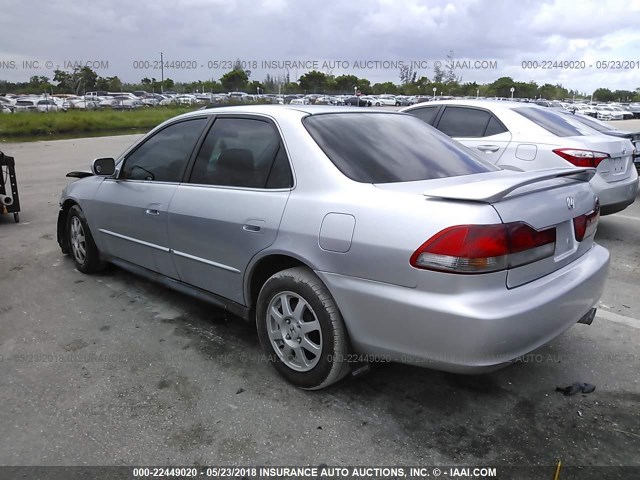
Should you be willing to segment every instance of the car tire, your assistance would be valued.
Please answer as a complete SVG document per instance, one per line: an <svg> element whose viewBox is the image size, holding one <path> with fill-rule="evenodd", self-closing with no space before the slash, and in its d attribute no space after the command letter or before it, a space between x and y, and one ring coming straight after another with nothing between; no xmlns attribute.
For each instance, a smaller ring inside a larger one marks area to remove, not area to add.
<svg viewBox="0 0 640 480"><path fill-rule="evenodd" d="M67 233L68 251L75 264L77 269L82 273L89 274L102 270L106 264L101 260L99 252L90 231L85 217L81 209L77 204L71 207L67 216Z"/></svg>
<svg viewBox="0 0 640 480"><path fill-rule="evenodd" d="M267 280L259 293L256 309L256 323L259 339L266 356L280 374L291 383L302 389L315 390L324 388L340 380L350 371L347 359L349 341L343 320L335 302L327 288L313 272L305 267L296 267L276 273Z"/></svg>

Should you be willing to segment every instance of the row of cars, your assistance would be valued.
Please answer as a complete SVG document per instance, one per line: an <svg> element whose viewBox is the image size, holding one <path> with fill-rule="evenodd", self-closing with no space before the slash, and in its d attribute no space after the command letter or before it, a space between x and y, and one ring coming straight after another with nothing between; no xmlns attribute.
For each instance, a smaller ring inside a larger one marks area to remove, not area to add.
<svg viewBox="0 0 640 480"><path fill-rule="evenodd" d="M0 97L0 110L4 113L27 111L44 112L66 111L71 109L92 110L107 108L121 110L170 105L222 105L230 103L261 103L305 105L311 104L326 105L394 106L405 106L427 101L428 97L391 95L363 96L312 94L306 95L300 94L290 95L262 94L254 95L243 92L179 94L175 92L153 93L141 91L137 92L88 92L83 96L63 94L59 95L16 95L8 94Z"/></svg>
<svg viewBox="0 0 640 480"><path fill-rule="evenodd" d="M158 94L143 92L130 93L126 92L115 93L101 92L89 92L83 96L62 94L63 95L45 95L41 96L29 95L10 95L0 96L0 106L3 113L30 111L35 112L48 112L65 111L74 109L83 110L111 109L118 110L127 110L148 107L175 105L195 105L199 103L211 102L213 98L209 95L197 95Z"/></svg>
<svg viewBox="0 0 640 480"><path fill-rule="evenodd" d="M72 172L68 176L80 178L63 189L58 218L58 242L82 273L94 273L109 262L224 308L255 324L265 356L290 383L307 390L326 387L369 361L408 363L452 372L479 373L502 367L548 342L576 323L591 324L607 276L610 253L593 241L600 214L620 210L635 199L639 179L631 163L633 146L629 139L606 136L554 109L512 102L478 101L435 101L409 107L402 113L372 108L308 105L251 105L197 110L164 122L116 158L96 158L90 172Z"/></svg>

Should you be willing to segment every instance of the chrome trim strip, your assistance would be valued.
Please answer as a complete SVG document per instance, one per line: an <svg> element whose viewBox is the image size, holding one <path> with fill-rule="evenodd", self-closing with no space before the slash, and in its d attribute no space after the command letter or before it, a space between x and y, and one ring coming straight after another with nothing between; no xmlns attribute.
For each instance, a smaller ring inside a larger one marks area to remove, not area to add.
<svg viewBox="0 0 640 480"><path fill-rule="evenodd" d="M119 238L133 242L139 244L163 251L164 252L170 252L170 249L159 245L147 242L130 237L120 234L104 229L99 229L100 232Z"/></svg>
<svg viewBox="0 0 640 480"><path fill-rule="evenodd" d="M179 256L210 265L215 267L235 273L242 273L237 269L236 268L215 262L199 257L188 254L183 252L172 250L173 253Z"/></svg>

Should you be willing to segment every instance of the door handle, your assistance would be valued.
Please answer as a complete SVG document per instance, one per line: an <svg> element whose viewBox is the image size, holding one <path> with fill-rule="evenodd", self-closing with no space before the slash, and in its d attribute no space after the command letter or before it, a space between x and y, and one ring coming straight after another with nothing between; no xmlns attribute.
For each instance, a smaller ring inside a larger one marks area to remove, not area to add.
<svg viewBox="0 0 640 480"><path fill-rule="evenodd" d="M266 223L264 219L251 218L246 220L242 227L244 231L252 233L261 233L262 229Z"/></svg>
<svg viewBox="0 0 640 480"><path fill-rule="evenodd" d="M477 149L483 152L493 153L498 151L500 148L499 146L493 145L481 145L477 147Z"/></svg>
<svg viewBox="0 0 640 480"><path fill-rule="evenodd" d="M151 215L157 216L160 214L158 210L157 209L153 209L147 208L145 211L146 214Z"/></svg>

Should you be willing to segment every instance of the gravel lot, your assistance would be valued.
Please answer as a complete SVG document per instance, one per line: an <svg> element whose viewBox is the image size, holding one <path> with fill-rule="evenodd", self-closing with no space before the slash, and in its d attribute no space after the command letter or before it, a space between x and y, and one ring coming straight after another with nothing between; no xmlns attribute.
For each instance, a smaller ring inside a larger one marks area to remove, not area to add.
<svg viewBox="0 0 640 480"><path fill-rule="evenodd" d="M596 321L591 326L577 325L523 362L489 375L465 377L400 365L384 365L321 392L304 392L287 385L269 365L259 360L260 349L253 327L220 311L115 268L94 276L81 275L57 247L55 230L59 193L68 180L65 172L87 168L92 158L119 154L137 135L15 144L0 143L0 150L15 157L22 205L21 223L14 225L12 215L0 218L0 465L85 465L190 464L318 465L514 464L617 465L640 465L640 201L619 214L602 218L596 239L613 253L611 273ZM597 385L595 393L565 397L553 389L579 380ZM640 130L640 122L615 122L620 127Z"/></svg>

